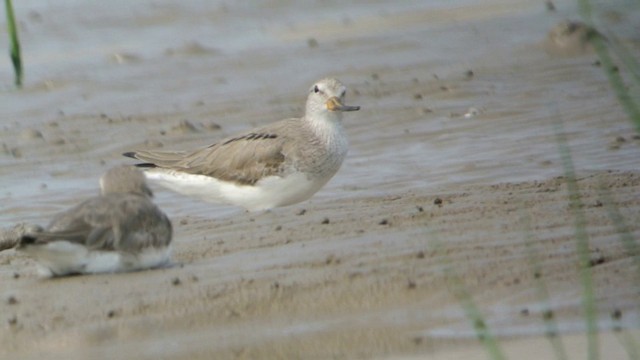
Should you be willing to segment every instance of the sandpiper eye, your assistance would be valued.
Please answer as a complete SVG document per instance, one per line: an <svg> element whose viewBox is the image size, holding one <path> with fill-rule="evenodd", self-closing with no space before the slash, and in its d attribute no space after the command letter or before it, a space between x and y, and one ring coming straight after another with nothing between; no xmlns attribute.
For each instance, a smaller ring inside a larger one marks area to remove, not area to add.
<svg viewBox="0 0 640 360"><path fill-rule="evenodd" d="M319 93L320 91L319 87L316 85L315 85L313 89L314 93Z"/></svg>

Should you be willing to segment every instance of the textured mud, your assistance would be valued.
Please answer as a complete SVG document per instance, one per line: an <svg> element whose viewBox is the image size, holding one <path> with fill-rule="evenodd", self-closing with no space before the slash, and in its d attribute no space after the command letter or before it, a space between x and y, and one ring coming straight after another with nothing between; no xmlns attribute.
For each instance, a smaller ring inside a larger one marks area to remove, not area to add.
<svg viewBox="0 0 640 360"><path fill-rule="evenodd" d="M542 3L515 0L436 6L426 2L347 4L257 2L252 6L190 2L122 2L115 5L27 2L17 8L28 64L25 89L13 91L9 72L0 72L2 131L0 135L1 227L8 228L19 222L46 224L53 214L97 193L99 175L111 166L131 162L119 154L139 148L185 149L205 146L242 129L301 114L308 87L320 77L337 76L349 87L348 102L363 108L344 119L351 146L347 160L334 179L308 202L263 213L247 213L238 209L201 203L154 187L158 204L172 219L175 229L173 267L126 274L40 279L32 260L12 250L0 252L0 358L379 358L405 356L481 359L483 352L453 290L462 282L485 317L490 328L518 358L540 358L538 351L553 349L544 340L544 317L555 319L571 354L579 357L584 345L577 339L584 331L575 212L571 207L556 135L565 134L577 174L588 238L599 324L604 331L638 327L638 265L620 234L638 238L640 207L640 139L622 111L590 47L579 45L576 51L549 51L549 33L561 20L577 18L574 1L556 1L556 12L548 12ZM609 9L602 21L636 53L640 47L635 25L636 9ZM612 359L621 346L615 336L602 339L602 348ZM549 299L539 297L540 283L547 287Z"/></svg>

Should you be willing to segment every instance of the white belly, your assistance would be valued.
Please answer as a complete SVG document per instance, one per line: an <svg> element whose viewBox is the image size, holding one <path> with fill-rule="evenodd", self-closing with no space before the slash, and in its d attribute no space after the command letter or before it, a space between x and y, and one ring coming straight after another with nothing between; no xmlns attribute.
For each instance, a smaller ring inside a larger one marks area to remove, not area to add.
<svg viewBox="0 0 640 360"><path fill-rule="evenodd" d="M158 169L153 169L145 172L148 179L174 191L194 198L213 203L224 203L241 206L251 211L256 211L294 204L306 200L319 190L332 176L321 179L309 179L305 173L294 173L283 178L274 176L268 177L261 180L254 185L240 185L233 183L219 180L213 177L183 173Z"/></svg>
<svg viewBox="0 0 640 360"><path fill-rule="evenodd" d="M40 273L45 276L75 274L84 274L107 273L139 270L161 266L169 262L171 250L170 246L158 249L152 248L147 249L138 254L132 254L113 251L88 250L85 246L67 241L55 241L45 245L34 245L28 246L22 250L34 258L39 263Z"/></svg>

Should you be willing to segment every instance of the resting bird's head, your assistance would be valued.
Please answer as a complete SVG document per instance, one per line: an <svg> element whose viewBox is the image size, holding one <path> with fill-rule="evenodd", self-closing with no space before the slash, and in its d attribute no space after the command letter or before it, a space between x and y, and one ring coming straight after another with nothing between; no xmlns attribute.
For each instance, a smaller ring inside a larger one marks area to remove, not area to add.
<svg viewBox="0 0 640 360"><path fill-rule="evenodd" d="M104 195L115 193L129 193L136 194L148 197L152 197L153 193L147 184L145 176L140 170L133 166L118 166L112 168L105 173L100 179L101 193Z"/></svg>

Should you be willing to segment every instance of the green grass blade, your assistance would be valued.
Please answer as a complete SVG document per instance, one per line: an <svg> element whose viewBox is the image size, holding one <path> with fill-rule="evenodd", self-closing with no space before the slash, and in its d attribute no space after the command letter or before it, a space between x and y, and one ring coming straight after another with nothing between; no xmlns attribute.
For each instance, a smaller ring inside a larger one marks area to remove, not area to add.
<svg viewBox="0 0 640 360"><path fill-rule="evenodd" d="M602 36L593 36L590 40L605 71L611 85L618 99L627 115L635 125L636 131L640 133L640 107L637 102L630 94L624 83L621 75L617 68L614 64L604 40ZM588 0L578 0L579 8L583 18L589 26L593 25L592 11L591 4Z"/></svg>
<svg viewBox="0 0 640 360"><path fill-rule="evenodd" d="M506 358L501 349L496 338L491 333L481 312L474 302L471 294L466 287L463 281L456 272L454 267L451 265L451 261L445 251L442 251L442 243L436 239L431 230L431 237L435 239L431 243L434 251L438 254L437 258L440 259L450 290L462 307L466 316L471 322L477 338L481 342L488 354L490 359L497 360L505 360Z"/></svg>
<svg viewBox="0 0 640 360"><path fill-rule="evenodd" d="M617 56L622 62L625 67L631 74L632 78L635 82L637 86L640 86L640 64L627 48L610 30L607 34L609 41L607 42L613 50Z"/></svg>
<svg viewBox="0 0 640 360"><path fill-rule="evenodd" d="M597 330L596 311L593 281L590 265L589 248L589 241L586 229L586 218L583 208L583 204L578 186L574 167L563 124L559 114L555 126L556 140L561 158L566 181L569 198L570 209L573 214L577 252L579 259L580 274L583 290L582 301L587 330L588 356L588 360L595 360L599 359L599 350Z"/></svg>
<svg viewBox="0 0 640 360"><path fill-rule="evenodd" d="M559 336L559 331L555 319L552 315L549 292L543 280L543 274L539 259L539 255L533 245L535 242L535 237L533 236L531 218L526 212L523 217L525 235L524 242L530 269L533 276L538 298L543 307L543 319L545 327L545 336L550 343L555 353L556 359L561 360L567 360L568 358L563 344ZM521 209L524 211L524 207Z"/></svg>
<svg viewBox="0 0 640 360"><path fill-rule="evenodd" d="M637 103L630 94L625 85L621 75L614 64L603 39L599 37L594 37L591 41L602 64L611 85L617 97L623 108L636 127L636 131L640 133L640 109Z"/></svg>
<svg viewBox="0 0 640 360"><path fill-rule="evenodd" d="M18 88L22 86L22 80L23 74L22 61L16 25L13 8L11 0L5 0L6 12L7 19L8 31L10 38L11 45L10 52L10 56L13 64L15 75L15 84Z"/></svg>
<svg viewBox="0 0 640 360"><path fill-rule="evenodd" d="M483 345L485 349L488 353L490 358L496 360L504 360L506 359L497 341L489 329L481 312L474 302L472 296L460 278L450 266L446 266L445 271L452 293L460 303L467 317L471 322L478 339Z"/></svg>

